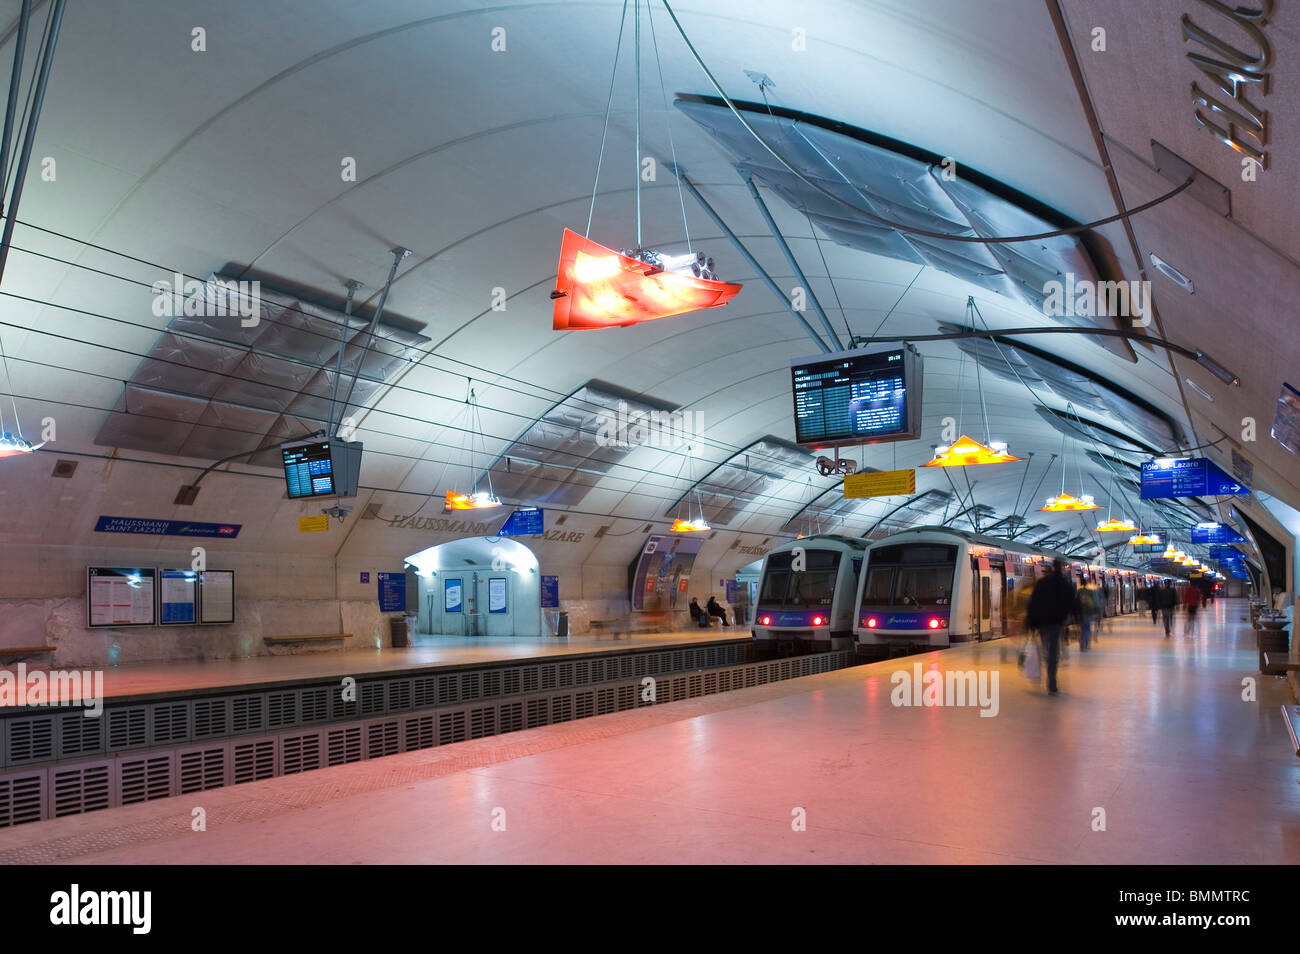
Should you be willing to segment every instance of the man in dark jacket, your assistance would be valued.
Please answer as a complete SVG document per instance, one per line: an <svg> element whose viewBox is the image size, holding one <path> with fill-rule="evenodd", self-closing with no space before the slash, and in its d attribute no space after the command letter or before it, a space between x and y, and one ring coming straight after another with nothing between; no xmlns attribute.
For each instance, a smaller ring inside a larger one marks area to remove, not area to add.
<svg viewBox="0 0 1300 954"><path fill-rule="evenodd" d="M1038 631L1042 639L1048 676L1048 691L1052 694L1057 694L1057 674L1060 652L1060 641L1063 628L1070 617L1077 613L1077 598L1073 584L1064 573L1065 561L1058 559L1054 560L1052 572L1038 581L1030 598L1027 613L1027 628Z"/></svg>
<svg viewBox="0 0 1300 954"><path fill-rule="evenodd" d="M1156 590L1156 606L1160 609L1166 638L1171 636L1172 626L1175 606L1177 605L1177 594L1172 585L1172 581L1165 579L1164 584Z"/></svg>

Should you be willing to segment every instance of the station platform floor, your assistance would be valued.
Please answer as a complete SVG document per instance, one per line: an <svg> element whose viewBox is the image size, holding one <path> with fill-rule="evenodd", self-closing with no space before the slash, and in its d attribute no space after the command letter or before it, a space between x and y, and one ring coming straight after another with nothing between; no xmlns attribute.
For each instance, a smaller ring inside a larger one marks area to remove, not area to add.
<svg viewBox="0 0 1300 954"><path fill-rule="evenodd" d="M236 659L122 664L104 668L104 699L174 697L197 691L248 687L267 688L345 676L392 675L407 671L442 669L563 656L577 656L633 650L658 650L680 646L695 646L752 641L748 627L696 629L670 633L556 637L475 637L419 635L409 647L361 650L313 651ZM26 671L49 670L51 666L27 664ZM5 665L1 669L17 673L16 665Z"/></svg>
<svg viewBox="0 0 1300 954"><path fill-rule="evenodd" d="M0 862L156 864L395 863L1294 863L1300 860L1300 767L1279 712L1288 692L1281 678L1258 674L1254 636L1242 601L1219 601L1202 613L1197 634L1169 638L1144 615L1113 620L1087 655L1072 647L1055 697L1019 673L1014 642L1000 640L343 766L0 831ZM997 673L997 715L985 718L978 707L895 706L893 675L918 665L926 671ZM205 808L206 832L191 830L193 808ZM1243 679L1254 679L1255 698L1244 699Z"/></svg>

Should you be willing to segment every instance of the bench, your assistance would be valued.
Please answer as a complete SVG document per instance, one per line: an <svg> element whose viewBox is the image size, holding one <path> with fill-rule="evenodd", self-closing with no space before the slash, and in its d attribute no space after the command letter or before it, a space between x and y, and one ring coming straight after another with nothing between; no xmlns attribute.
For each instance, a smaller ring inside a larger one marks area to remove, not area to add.
<svg viewBox="0 0 1300 954"><path fill-rule="evenodd" d="M1278 674L1285 672L1300 672L1300 662L1292 661L1288 653L1275 651L1263 653L1264 664L1263 671L1267 673Z"/></svg>
<svg viewBox="0 0 1300 954"><path fill-rule="evenodd" d="M655 633L659 632L658 624L647 621L635 622L621 618L614 618L612 619L594 619L589 621L589 628L599 638L600 633L610 632L615 640L625 635Z"/></svg>
<svg viewBox="0 0 1300 954"><path fill-rule="evenodd" d="M17 658L26 657L55 652L55 647L40 646L38 647L26 647L0 648L0 658Z"/></svg>
<svg viewBox="0 0 1300 954"><path fill-rule="evenodd" d="M320 635L278 636L264 636L264 642L270 644L277 644L297 642L303 642L337 640L341 640L351 638L353 634L324 634Z"/></svg>

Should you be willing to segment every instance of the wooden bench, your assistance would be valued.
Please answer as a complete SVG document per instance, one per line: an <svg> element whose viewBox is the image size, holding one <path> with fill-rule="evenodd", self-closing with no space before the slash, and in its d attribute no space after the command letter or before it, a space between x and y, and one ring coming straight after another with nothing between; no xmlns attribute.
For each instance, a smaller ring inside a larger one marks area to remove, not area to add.
<svg viewBox="0 0 1300 954"><path fill-rule="evenodd" d="M599 634L609 632L616 639L626 635L653 633L659 632L659 627L657 623L649 621L632 621L620 618L612 619L590 620L588 625L592 632L599 638Z"/></svg>
<svg viewBox="0 0 1300 954"><path fill-rule="evenodd" d="M17 658L33 656L48 653L52 653L55 651L54 647L41 646L39 647L28 647L0 648L0 658Z"/></svg>
<svg viewBox="0 0 1300 954"><path fill-rule="evenodd" d="M351 638L353 634L324 634L320 635L280 636L264 636L264 642L270 644L279 644L283 643L340 640Z"/></svg>

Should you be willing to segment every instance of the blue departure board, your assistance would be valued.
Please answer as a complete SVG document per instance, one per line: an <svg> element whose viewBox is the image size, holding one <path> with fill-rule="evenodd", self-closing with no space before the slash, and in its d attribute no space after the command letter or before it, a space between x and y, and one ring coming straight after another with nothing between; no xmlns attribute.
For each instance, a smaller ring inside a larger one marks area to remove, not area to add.
<svg viewBox="0 0 1300 954"><path fill-rule="evenodd" d="M282 453L288 497L298 498L335 495L335 489L329 442L325 441L283 448Z"/></svg>
<svg viewBox="0 0 1300 954"><path fill-rule="evenodd" d="M825 355L796 362L791 366L796 443L813 447L907 439L919 436L921 377L919 355L910 348L897 346Z"/></svg>

